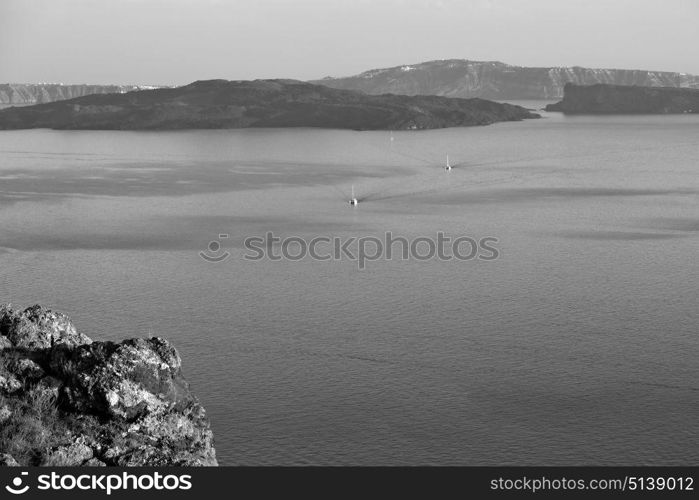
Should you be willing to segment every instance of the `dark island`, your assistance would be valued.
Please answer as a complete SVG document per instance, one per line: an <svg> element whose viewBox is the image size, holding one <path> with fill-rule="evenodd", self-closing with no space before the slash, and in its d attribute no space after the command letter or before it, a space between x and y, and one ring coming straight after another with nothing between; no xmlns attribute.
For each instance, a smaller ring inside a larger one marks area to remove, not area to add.
<svg viewBox="0 0 699 500"><path fill-rule="evenodd" d="M176 350L163 338L131 339L119 343L94 341L77 330L65 315L35 305L22 311L0 305L0 466L200 466L217 465L212 432L204 409L192 393L181 372L181 360Z"/></svg>
<svg viewBox="0 0 699 500"><path fill-rule="evenodd" d="M626 86L602 84L586 86L575 85L570 83L565 86L563 100L555 104L548 105L545 111L561 111L568 114L662 114L685 113L699 113L699 89L688 88Z"/></svg>
<svg viewBox="0 0 699 500"><path fill-rule="evenodd" d="M180 87L138 91L116 94L91 95L62 101L23 107L8 108L0 111L0 129L52 128L56 129L133 130L216 129L259 127L312 127L363 130L408 130L481 125L540 117L521 107L478 99L460 99L432 96L368 95L359 92L335 89L293 80L266 80L244 81L206 80Z"/></svg>

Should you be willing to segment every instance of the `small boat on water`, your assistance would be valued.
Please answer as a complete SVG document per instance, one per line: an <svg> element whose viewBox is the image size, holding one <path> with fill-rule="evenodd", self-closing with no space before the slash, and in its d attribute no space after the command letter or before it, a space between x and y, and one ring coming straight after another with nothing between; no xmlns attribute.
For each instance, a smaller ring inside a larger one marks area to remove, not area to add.
<svg viewBox="0 0 699 500"><path fill-rule="evenodd" d="M449 157L447 154L446 160L445 171L449 171L453 168L452 167L449 162Z"/></svg>
<svg viewBox="0 0 699 500"><path fill-rule="evenodd" d="M349 203L350 205L356 207L358 204L359 203L357 197L356 199L354 192L354 188L352 184L351 197Z"/></svg>

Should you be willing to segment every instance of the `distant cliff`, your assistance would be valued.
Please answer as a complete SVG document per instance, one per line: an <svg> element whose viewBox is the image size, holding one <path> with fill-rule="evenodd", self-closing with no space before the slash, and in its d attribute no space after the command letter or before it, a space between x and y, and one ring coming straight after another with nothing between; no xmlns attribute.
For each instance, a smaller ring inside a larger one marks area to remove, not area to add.
<svg viewBox="0 0 699 500"><path fill-rule="evenodd" d="M515 66L495 61L472 61L461 59L451 59L426 62L380 69L373 69L354 76L334 78L330 77L309 82L337 89L356 90L375 95L387 93L406 95L434 95L450 97L496 99L558 99L562 97L565 84L591 85L595 84L632 85L658 87L699 88L699 76L673 72L614 69L595 69L579 67L529 67ZM0 84L0 106L41 104L95 94L109 94L157 88L150 86L104 85L19 84Z"/></svg>
<svg viewBox="0 0 699 500"><path fill-rule="evenodd" d="M58 102L0 110L0 129L21 129L26 128L148 130L171 129L270 127L312 127L366 130L384 130L427 129L460 126L485 125L501 121L515 121L539 116L521 107L478 99L452 99L434 96L404 96L392 95L370 96L362 93L335 89L293 80L267 80L241 81L210 80L196 82L182 87L131 92L122 94L92 95Z"/></svg>
<svg viewBox="0 0 699 500"><path fill-rule="evenodd" d="M539 68L514 66L498 62L488 62L455 59L425 62L417 64L370 70L355 76L340 78L327 78L313 82L334 88L363 91L369 94L393 93L407 95L433 95L468 98L475 97L490 99L557 99L563 97L563 90L566 83L589 85L601 83L620 85L634 85L658 87L682 87L699 88L699 77L680 73L637 70L603 69L593 69L578 67L543 67Z"/></svg>
<svg viewBox="0 0 699 500"><path fill-rule="evenodd" d="M87 95L98 94L122 93L136 90L140 90L157 87L122 85L89 85L83 84L73 85L51 84L0 84L0 105L15 105L19 106L46 103L80 97Z"/></svg>
<svg viewBox="0 0 699 500"><path fill-rule="evenodd" d="M569 114L640 114L699 113L699 89L688 89L609 85L601 85L583 86L568 84L565 88L563 100L558 103L546 106L546 111L562 111Z"/></svg>
<svg viewBox="0 0 699 500"><path fill-rule="evenodd" d="M181 360L176 350L163 338L131 339L118 343L94 341L79 331L65 315L35 305L22 311L0 305L0 466L105 466L200 466L217 465L211 429L204 409L192 393L181 371Z"/></svg>

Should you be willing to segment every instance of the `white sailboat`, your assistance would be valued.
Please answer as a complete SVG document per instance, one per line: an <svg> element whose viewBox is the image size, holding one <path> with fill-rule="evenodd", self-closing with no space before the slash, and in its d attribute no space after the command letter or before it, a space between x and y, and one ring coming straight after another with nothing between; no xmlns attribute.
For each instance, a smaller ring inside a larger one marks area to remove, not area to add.
<svg viewBox="0 0 699 500"><path fill-rule="evenodd" d="M449 162L449 157L447 154L446 159L445 171L449 171L453 168L452 167Z"/></svg>
<svg viewBox="0 0 699 500"><path fill-rule="evenodd" d="M357 198L355 196L354 191L354 187L352 184L351 193L351 197L349 201L349 204L356 207L358 204L359 203Z"/></svg>

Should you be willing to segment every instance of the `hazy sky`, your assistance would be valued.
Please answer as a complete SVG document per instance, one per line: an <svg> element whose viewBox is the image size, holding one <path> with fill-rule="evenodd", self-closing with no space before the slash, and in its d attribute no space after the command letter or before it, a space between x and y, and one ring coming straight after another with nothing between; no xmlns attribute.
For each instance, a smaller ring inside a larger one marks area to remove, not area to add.
<svg viewBox="0 0 699 500"><path fill-rule="evenodd" d="M282 77L304 79L355 74L368 69L446 58L501 61L526 66L579 66L677 71L699 74L699 0L0 0L0 82L129 83L152 84L180 84L207 78L245 79Z"/></svg>

